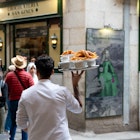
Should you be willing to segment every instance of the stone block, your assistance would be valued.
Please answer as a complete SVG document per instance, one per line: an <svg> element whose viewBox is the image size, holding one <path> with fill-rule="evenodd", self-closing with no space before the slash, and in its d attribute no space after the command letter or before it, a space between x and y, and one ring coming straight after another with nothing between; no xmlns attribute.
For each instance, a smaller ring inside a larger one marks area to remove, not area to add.
<svg viewBox="0 0 140 140"><path fill-rule="evenodd" d="M77 28L75 29L71 29L70 32L70 44L73 45L75 44L76 45L84 44L85 42L85 30L82 28Z"/></svg>
<svg viewBox="0 0 140 140"><path fill-rule="evenodd" d="M94 13L92 9L92 11L88 10L86 12L86 28L100 28L104 27L104 12L100 11L101 12L94 11Z"/></svg>
<svg viewBox="0 0 140 140"><path fill-rule="evenodd" d="M64 15L63 19L64 18L63 22L64 20L63 25L63 27L64 29L69 28L81 28L82 26L82 29L85 25L85 18L84 14L85 16L84 11L81 11L77 12L73 12L65 14Z"/></svg>
<svg viewBox="0 0 140 140"><path fill-rule="evenodd" d="M114 29L123 29L123 16L122 12L118 13L120 12L105 12L105 23L104 21L105 25L109 25Z"/></svg>

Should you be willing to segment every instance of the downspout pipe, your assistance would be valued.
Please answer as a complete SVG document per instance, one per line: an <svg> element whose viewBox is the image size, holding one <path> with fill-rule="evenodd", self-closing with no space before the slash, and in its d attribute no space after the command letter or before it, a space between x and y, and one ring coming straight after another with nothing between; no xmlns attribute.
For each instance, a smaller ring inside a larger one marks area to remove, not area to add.
<svg viewBox="0 0 140 140"><path fill-rule="evenodd" d="M129 125L130 109L130 88L129 90L130 84L130 0L124 0L124 7L123 11L124 19L124 23L123 25L125 37L124 46L124 86L123 107L123 124L125 125Z"/></svg>

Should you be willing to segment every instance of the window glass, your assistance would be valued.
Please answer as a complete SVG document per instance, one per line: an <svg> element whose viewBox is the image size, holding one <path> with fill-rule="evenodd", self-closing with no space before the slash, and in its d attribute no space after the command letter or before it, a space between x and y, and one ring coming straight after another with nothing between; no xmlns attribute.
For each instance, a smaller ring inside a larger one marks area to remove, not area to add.
<svg viewBox="0 0 140 140"><path fill-rule="evenodd" d="M45 22L35 22L33 23L19 24L15 26L15 44L16 54L18 54L27 57L27 60L30 60L31 57L36 57L44 53L46 53L46 47L47 31L47 23Z"/></svg>

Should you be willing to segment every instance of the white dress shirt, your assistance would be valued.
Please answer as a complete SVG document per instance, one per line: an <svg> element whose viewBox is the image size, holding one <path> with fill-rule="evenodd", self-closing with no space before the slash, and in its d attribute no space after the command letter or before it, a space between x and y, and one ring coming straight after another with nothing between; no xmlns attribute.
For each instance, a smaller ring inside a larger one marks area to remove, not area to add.
<svg viewBox="0 0 140 140"><path fill-rule="evenodd" d="M39 82L35 85L23 91L21 98L19 102L19 103L16 120L18 126L22 129L28 128L28 136L29 140L71 140L70 133L69 135L68 122L66 113L66 109L74 113L80 113L82 112L82 108L80 106L78 102L69 90L65 87L57 85L53 83L49 80L39 80Z"/></svg>

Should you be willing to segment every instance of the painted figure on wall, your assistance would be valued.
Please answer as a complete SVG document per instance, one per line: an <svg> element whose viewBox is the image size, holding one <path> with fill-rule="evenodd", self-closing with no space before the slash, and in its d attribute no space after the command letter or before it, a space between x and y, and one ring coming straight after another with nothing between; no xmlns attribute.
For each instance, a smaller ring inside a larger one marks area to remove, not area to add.
<svg viewBox="0 0 140 140"><path fill-rule="evenodd" d="M86 73L86 98L85 102L86 106L86 118L93 118L102 117L113 116L122 115L123 109L123 81L124 53L124 31L120 30L112 30L112 31L109 36L105 34L102 33L100 29L96 29L88 28L87 31L87 50L95 51L98 55L100 57L96 60L96 64L100 66L96 69L92 70L88 70Z"/></svg>
<svg viewBox="0 0 140 140"><path fill-rule="evenodd" d="M101 84L102 89L100 93L100 96L116 96L118 92L118 88L117 87L118 83L118 79L116 74L114 70L114 68L111 62L110 57L109 51L106 48L103 52L103 53L102 57L103 56L100 67L99 68L99 80Z"/></svg>

